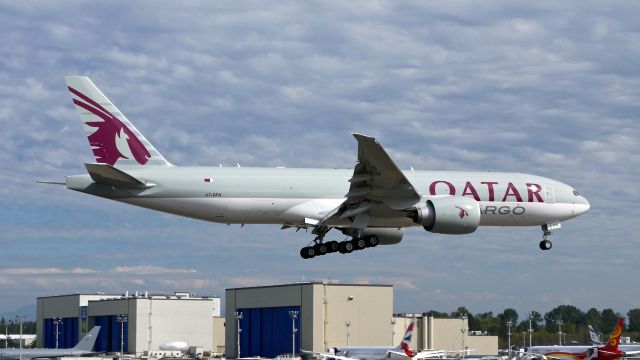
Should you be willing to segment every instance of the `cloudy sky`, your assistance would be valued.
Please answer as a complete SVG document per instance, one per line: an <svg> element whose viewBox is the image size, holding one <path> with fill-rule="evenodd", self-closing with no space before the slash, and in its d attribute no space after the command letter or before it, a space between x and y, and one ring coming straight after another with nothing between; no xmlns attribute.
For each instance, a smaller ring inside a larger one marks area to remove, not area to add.
<svg viewBox="0 0 640 360"><path fill-rule="evenodd" d="M640 176L640 3L631 1L593 2L429 2L338 1L316 2L80 2L2 1L0 5L0 182L0 309L9 310L35 302L36 296L89 291L119 292L189 290L199 294L224 296L224 288L330 278L344 282L394 284L396 312L451 311L462 305L474 312L499 311L507 307L545 312L559 304L612 309L624 313L637 306L640 293L637 285L640 218L638 183ZM313 238L309 233L279 230L279 226L228 226L166 215L68 191L61 187L34 184L35 179L60 180L66 175L84 173L83 163L94 161L63 81L65 75L88 75L168 160L178 165L222 165L352 168L357 154L352 131L376 136L402 169L426 170L482 170L527 172L550 177L574 186L591 201L591 212L564 224L553 236L553 251L539 251L540 228L482 228L468 236L443 236L412 228L399 246L383 246L347 256L336 254L308 261L300 259L298 249Z"/></svg>

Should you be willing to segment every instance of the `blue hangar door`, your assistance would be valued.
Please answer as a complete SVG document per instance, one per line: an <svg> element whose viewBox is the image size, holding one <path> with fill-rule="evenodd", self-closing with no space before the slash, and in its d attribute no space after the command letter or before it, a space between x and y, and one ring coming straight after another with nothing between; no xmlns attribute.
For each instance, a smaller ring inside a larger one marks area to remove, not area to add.
<svg viewBox="0 0 640 360"><path fill-rule="evenodd" d="M79 340L78 337L78 318L74 317L75 318L63 318L57 327L58 333L58 348L71 348L75 346ZM44 348L56 348L56 326L52 317L48 319L44 319Z"/></svg>
<svg viewBox="0 0 640 360"><path fill-rule="evenodd" d="M295 328L299 330L295 333L295 350L298 355L300 352L300 306L293 307L282 307L260 308L239 309L243 317L240 321L240 353L241 357L252 357L257 356L273 358L280 354L291 353L292 349L292 320L288 312L294 310L298 311L298 315L295 321Z"/></svg>
<svg viewBox="0 0 640 360"><path fill-rule="evenodd" d="M105 316L96 316L94 319L96 326L102 326L96 340L94 350L97 352L119 352L120 350L121 341L123 341L123 348L125 352L128 352L128 322L125 322L122 326L117 320L117 315L109 315ZM121 333L121 328L125 332Z"/></svg>

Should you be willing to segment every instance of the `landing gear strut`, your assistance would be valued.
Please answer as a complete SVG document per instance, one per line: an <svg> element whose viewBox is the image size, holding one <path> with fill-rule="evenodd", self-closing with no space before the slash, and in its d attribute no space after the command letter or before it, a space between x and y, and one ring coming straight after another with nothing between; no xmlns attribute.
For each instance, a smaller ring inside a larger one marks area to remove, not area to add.
<svg viewBox="0 0 640 360"><path fill-rule="evenodd" d="M549 228L548 224L542 225L543 235L543 239L539 244L540 249L546 251L551 249L552 247L552 243L549 239L548 241L548 236L552 235L552 233Z"/></svg>

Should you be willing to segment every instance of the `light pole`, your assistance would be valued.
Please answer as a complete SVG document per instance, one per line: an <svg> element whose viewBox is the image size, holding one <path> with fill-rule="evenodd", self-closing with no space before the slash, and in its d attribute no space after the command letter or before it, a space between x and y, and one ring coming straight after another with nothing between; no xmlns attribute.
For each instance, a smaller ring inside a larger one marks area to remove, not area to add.
<svg viewBox="0 0 640 360"><path fill-rule="evenodd" d="M556 320L556 321L558 325L559 345L562 345L562 331L561 327L563 323L564 322L560 319Z"/></svg>
<svg viewBox="0 0 640 360"><path fill-rule="evenodd" d="M509 319L506 323L506 324L508 328L508 355L507 359L510 359L511 347L511 328L513 324L514 323L510 320Z"/></svg>
<svg viewBox="0 0 640 360"><path fill-rule="evenodd" d="M240 327L240 322L243 318L243 315L241 311L235 311L234 313L236 318L237 324L237 358L241 358L240 345L240 335L242 330Z"/></svg>
<svg viewBox="0 0 640 360"><path fill-rule="evenodd" d="M348 348L349 344L349 340L350 336L349 328L351 325L351 323L348 319L346 322L345 320L346 332L346 345Z"/></svg>
<svg viewBox="0 0 640 360"><path fill-rule="evenodd" d="M56 341L55 348L58 349L59 347L59 327L62 323L62 318L56 317L54 319L53 317L53 322L56 326Z"/></svg>
<svg viewBox="0 0 640 360"><path fill-rule="evenodd" d="M522 332L523 338L523 348L526 348L526 332L524 331Z"/></svg>
<svg viewBox="0 0 640 360"><path fill-rule="evenodd" d="M534 316L532 310L529 315L529 330L528 328L529 334L529 347L533 346L532 345L532 336L533 332L532 325L532 321Z"/></svg>
<svg viewBox="0 0 640 360"><path fill-rule="evenodd" d="M120 314L116 316L116 319L119 324L120 322L121 327L121 331L120 354L120 360L124 359L123 358L124 342L124 323L128 321L128 315L126 314Z"/></svg>
<svg viewBox="0 0 640 360"><path fill-rule="evenodd" d="M8 323L5 323L5 349L8 349L8 339L9 341L8 334Z"/></svg>
<svg viewBox="0 0 640 360"><path fill-rule="evenodd" d="M467 318L467 316L465 313L461 313L463 314L460 314L461 324L461 336L462 348L461 346L462 354L462 358L466 357L465 356L465 343L464 338L466 330L465 331L464 323Z"/></svg>
<svg viewBox="0 0 640 360"><path fill-rule="evenodd" d="M392 346L394 345L395 331L395 327L396 321L393 317L390 322L391 324L392 331L391 340L391 344Z"/></svg>
<svg viewBox="0 0 640 360"><path fill-rule="evenodd" d="M296 357L295 356L295 333L296 335L298 329L296 329L295 325L295 321L298 316L299 312L300 311L293 310L289 311L289 315L292 320L292 358Z"/></svg>
<svg viewBox="0 0 640 360"><path fill-rule="evenodd" d="M20 325L20 329L19 348L20 348L19 353L19 360L22 360L23 337L23 323L25 319L25 316L23 315L20 315L16 316L16 323L17 321Z"/></svg>

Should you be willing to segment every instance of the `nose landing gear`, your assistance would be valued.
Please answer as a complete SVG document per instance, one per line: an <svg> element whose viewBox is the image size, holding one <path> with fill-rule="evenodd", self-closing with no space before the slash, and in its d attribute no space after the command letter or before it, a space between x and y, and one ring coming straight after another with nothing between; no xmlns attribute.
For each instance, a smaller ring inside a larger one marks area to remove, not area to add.
<svg viewBox="0 0 640 360"><path fill-rule="evenodd" d="M552 235L552 234L551 230L555 229L560 228L560 224L559 223L557 224L545 224L541 226L543 233L543 239L539 244L540 249L544 251L550 250L552 247L552 242L547 238Z"/></svg>

